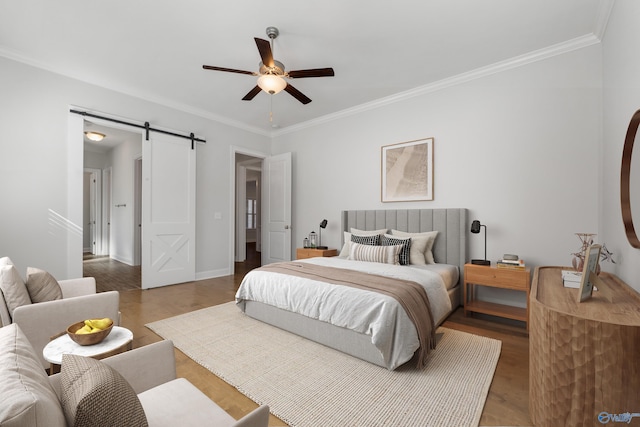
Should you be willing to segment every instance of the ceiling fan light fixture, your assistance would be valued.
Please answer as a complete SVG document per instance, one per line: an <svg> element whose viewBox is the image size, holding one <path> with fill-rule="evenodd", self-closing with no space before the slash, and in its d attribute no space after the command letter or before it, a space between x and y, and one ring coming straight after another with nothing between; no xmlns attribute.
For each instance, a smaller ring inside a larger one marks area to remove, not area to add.
<svg viewBox="0 0 640 427"><path fill-rule="evenodd" d="M107 135L97 132L89 131L85 131L87 132L84 132L86 137L90 140L93 141L98 142L102 141L105 137Z"/></svg>
<svg viewBox="0 0 640 427"><path fill-rule="evenodd" d="M270 94L276 94L282 91L287 86L287 82L281 77L277 75L271 74L261 75L258 79L257 84L262 90Z"/></svg>

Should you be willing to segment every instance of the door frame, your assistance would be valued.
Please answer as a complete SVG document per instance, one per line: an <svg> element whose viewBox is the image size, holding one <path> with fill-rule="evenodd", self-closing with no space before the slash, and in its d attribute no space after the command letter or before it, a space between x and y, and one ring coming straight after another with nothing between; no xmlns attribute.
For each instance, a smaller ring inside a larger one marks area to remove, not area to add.
<svg viewBox="0 0 640 427"><path fill-rule="evenodd" d="M93 168L84 168L84 172L90 174L90 178L93 182L90 182L90 211L93 215L92 219L90 215L90 220L93 220L93 227L91 234L90 250L93 255L103 255L102 232L102 207L103 203L102 188L102 170ZM84 226L88 224L83 224L83 234L85 230ZM91 195L93 195L93 200L91 200Z"/></svg>
<svg viewBox="0 0 640 427"><path fill-rule="evenodd" d="M142 152L134 158L134 201L133 199L134 209L133 213L134 217L133 222L134 229L133 234L134 234L133 247L133 266L139 266L142 262L142 235L141 237L142 218Z"/></svg>
<svg viewBox="0 0 640 427"><path fill-rule="evenodd" d="M229 252L228 256L229 264L229 274L233 275L235 271L235 265L236 231L236 190L236 179L237 175L236 166L236 154L241 154L250 156L264 160L266 158L270 156L268 153L256 151L236 146L230 146L230 177L229 210Z"/></svg>
<svg viewBox="0 0 640 427"><path fill-rule="evenodd" d="M108 167L102 170L102 234L101 232L102 240L102 254L109 256L111 252L111 242L110 227L112 210L111 209L111 203L112 195L111 191L112 181L112 167Z"/></svg>

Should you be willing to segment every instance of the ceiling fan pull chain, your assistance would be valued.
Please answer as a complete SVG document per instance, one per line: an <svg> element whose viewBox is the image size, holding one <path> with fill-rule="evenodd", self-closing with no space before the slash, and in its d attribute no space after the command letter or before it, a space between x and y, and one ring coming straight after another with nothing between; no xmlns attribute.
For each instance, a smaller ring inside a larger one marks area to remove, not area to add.
<svg viewBox="0 0 640 427"><path fill-rule="evenodd" d="M273 120L273 95L271 95L270 98L270 107L269 120L272 124Z"/></svg>

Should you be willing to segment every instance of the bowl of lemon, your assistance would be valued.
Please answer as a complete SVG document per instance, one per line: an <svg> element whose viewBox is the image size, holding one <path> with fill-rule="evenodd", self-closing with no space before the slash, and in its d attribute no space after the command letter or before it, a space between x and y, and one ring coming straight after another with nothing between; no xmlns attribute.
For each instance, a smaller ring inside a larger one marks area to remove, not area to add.
<svg viewBox="0 0 640 427"><path fill-rule="evenodd" d="M97 344L103 341L110 333L113 327L113 321L109 318L104 318L100 319L89 319L70 325L67 329L67 333L73 341L80 345L85 346Z"/></svg>

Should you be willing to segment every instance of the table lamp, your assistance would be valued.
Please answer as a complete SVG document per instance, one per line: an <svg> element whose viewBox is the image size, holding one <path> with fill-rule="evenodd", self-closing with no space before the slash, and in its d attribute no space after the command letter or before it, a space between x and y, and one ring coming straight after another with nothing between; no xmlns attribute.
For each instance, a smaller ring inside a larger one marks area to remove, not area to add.
<svg viewBox="0 0 640 427"><path fill-rule="evenodd" d="M328 247L326 246L322 246L321 237L321 230L327 227L327 220L325 219L323 219L320 224L319 227L319 239L317 249L328 249Z"/></svg>
<svg viewBox="0 0 640 427"><path fill-rule="evenodd" d="M471 232L477 235L480 231L481 227L485 228L485 259L472 259L471 262L472 264L479 265L490 266L491 262L486 259L487 245L487 236L486 225L482 225L479 220L473 220L471 226Z"/></svg>

